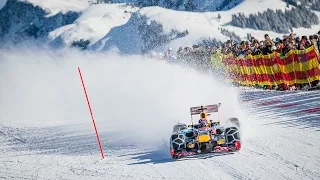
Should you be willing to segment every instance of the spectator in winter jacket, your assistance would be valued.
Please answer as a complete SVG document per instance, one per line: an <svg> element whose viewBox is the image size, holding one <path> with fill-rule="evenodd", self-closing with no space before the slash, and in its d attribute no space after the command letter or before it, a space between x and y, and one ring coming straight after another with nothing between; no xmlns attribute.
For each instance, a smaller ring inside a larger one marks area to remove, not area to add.
<svg viewBox="0 0 320 180"><path fill-rule="evenodd" d="M276 41L275 47L276 45L276 50L275 51L281 54L282 54L282 51L283 47L280 42L281 41L277 42Z"/></svg>
<svg viewBox="0 0 320 180"><path fill-rule="evenodd" d="M272 53L272 50L273 42L269 41L271 40L266 40L264 46L264 47L262 51L264 55L267 55Z"/></svg>
<svg viewBox="0 0 320 180"><path fill-rule="evenodd" d="M274 45L274 43L271 39L268 34L265 34L264 36L266 45L269 44L270 46Z"/></svg>
<svg viewBox="0 0 320 180"><path fill-rule="evenodd" d="M318 40L316 35L313 35L309 37L311 45L312 46L313 44L315 48L318 52Z"/></svg>
<svg viewBox="0 0 320 180"><path fill-rule="evenodd" d="M252 55L258 55L262 53L262 51L260 47L260 45L258 41L254 41L254 47L253 45Z"/></svg>
<svg viewBox="0 0 320 180"><path fill-rule="evenodd" d="M317 51L319 52L320 46L319 36L317 35L318 34L314 35L314 38L316 42L316 45L315 46Z"/></svg>

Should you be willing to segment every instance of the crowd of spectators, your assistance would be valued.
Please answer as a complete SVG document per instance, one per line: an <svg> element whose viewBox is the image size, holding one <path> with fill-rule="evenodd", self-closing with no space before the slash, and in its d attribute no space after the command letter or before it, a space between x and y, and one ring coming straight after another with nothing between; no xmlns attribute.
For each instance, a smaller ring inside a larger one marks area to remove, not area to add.
<svg viewBox="0 0 320 180"><path fill-rule="evenodd" d="M181 47L177 50L177 54L178 58L184 58L192 54L210 54L215 53L217 49L221 49L221 53L226 54L232 53L236 56L257 55L261 53L265 55L270 54L275 51L282 54L286 54L288 52L292 49L299 50L303 50L315 44L316 50L320 49L320 31L317 33L308 37L304 36L299 37L292 33L287 36L283 36L282 38L278 37L273 39L267 34L264 35L264 40L259 40L253 37L249 40L240 42L236 42L232 40L228 40L228 41L218 46L209 46L193 45L193 47Z"/></svg>
<svg viewBox="0 0 320 180"><path fill-rule="evenodd" d="M250 41L243 41L240 43L233 43L231 40L225 43L222 48L222 53L227 54L231 52L236 56L244 55L245 56L249 54L254 55L262 54L265 55L273 53L275 51L284 55L291 50L303 50L308 48L314 44L317 50L318 50L320 46L320 41L319 37L320 35L320 31L314 35L298 37L293 33L287 36L283 36L283 38L278 37L273 40L268 34L264 34L264 40L259 41L257 38L252 37Z"/></svg>
<svg viewBox="0 0 320 180"><path fill-rule="evenodd" d="M275 51L283 55L284 55L291 50L303 50L308 48L314 44L316 49L319 53L320 45L320 31L317 33L308 37L306 36L297 37L296 34L292 33L289 35L281 37L283 38L277 37L273 39L267 34L264 35L264 40L259 40L253 37L249 40L240 42L237 42L230 40L222 44L216 46L202 45L193 45L193 48L187 47L180 47L176 53L173 53L172 49L165 53L169 58L170 54L176 54L176 59L179 61L183 61L189 64L194 65L201 68L211 68L211 64L210 59L211 55L216 53L218 49L223 54L228 54L232 53L235 57L244 57L250 54L253 55L257 55L261 54L266 55L273 53ZM297 85L301 88L306 85ZM312 82L312 84L318 84L318 82Z"/></svg>

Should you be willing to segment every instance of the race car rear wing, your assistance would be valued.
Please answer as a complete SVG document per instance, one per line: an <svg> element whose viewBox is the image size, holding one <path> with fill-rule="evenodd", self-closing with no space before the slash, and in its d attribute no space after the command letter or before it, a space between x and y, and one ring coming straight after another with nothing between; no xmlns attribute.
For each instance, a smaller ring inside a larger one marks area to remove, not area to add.
<svg viewBox="0 0 320 180"><path fill-rule="evenodd" d="M221 103L217 103L219 104L215 104L202 106L191 107L190 110L191 115L196 115L202 113L200 112L210 113L215 112L219 112L218 108L221 106Z"/></svg>

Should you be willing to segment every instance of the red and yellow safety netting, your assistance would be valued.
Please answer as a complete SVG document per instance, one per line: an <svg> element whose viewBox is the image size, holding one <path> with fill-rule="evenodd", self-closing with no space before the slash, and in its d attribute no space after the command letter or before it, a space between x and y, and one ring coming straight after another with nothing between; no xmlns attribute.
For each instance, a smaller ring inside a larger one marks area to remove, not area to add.
<svg viewBox="0 0 320 180"><path fill-rule="evenodd" d="M320 80L320 75L319 56L317 51L314 46L312 46L305 50L292 50L288 52L285 56L281 56L279 53L275 52L268 55L264 55L260 54L255 56L249 55L243 58L235 57L231 54L223 56L223 63L225 67L231 81L236 82L243 85L277 85L284 84L289 85L309 83L316 80Z"/></svg>

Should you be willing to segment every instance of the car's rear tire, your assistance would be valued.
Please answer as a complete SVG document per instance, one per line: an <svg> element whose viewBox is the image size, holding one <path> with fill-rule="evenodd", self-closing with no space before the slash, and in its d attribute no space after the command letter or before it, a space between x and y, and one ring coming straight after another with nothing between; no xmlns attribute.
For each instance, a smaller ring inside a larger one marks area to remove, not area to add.
<svg viewBox="0 0 320 180"><path fill-rule="evenodd" d="M186 148L185 139L184 135L180 133L174 133L176 134L172 134L170 138L170 147L174 152L182 150Z"/></svg>
<svg viewBox="0 0 320 180"><path fill-rule="evenodd" d="M229 144L233 144L237 141L240 141L240 135L239 131L237 127L229 127L225 129L225 133L226 143Z"/></svg>

